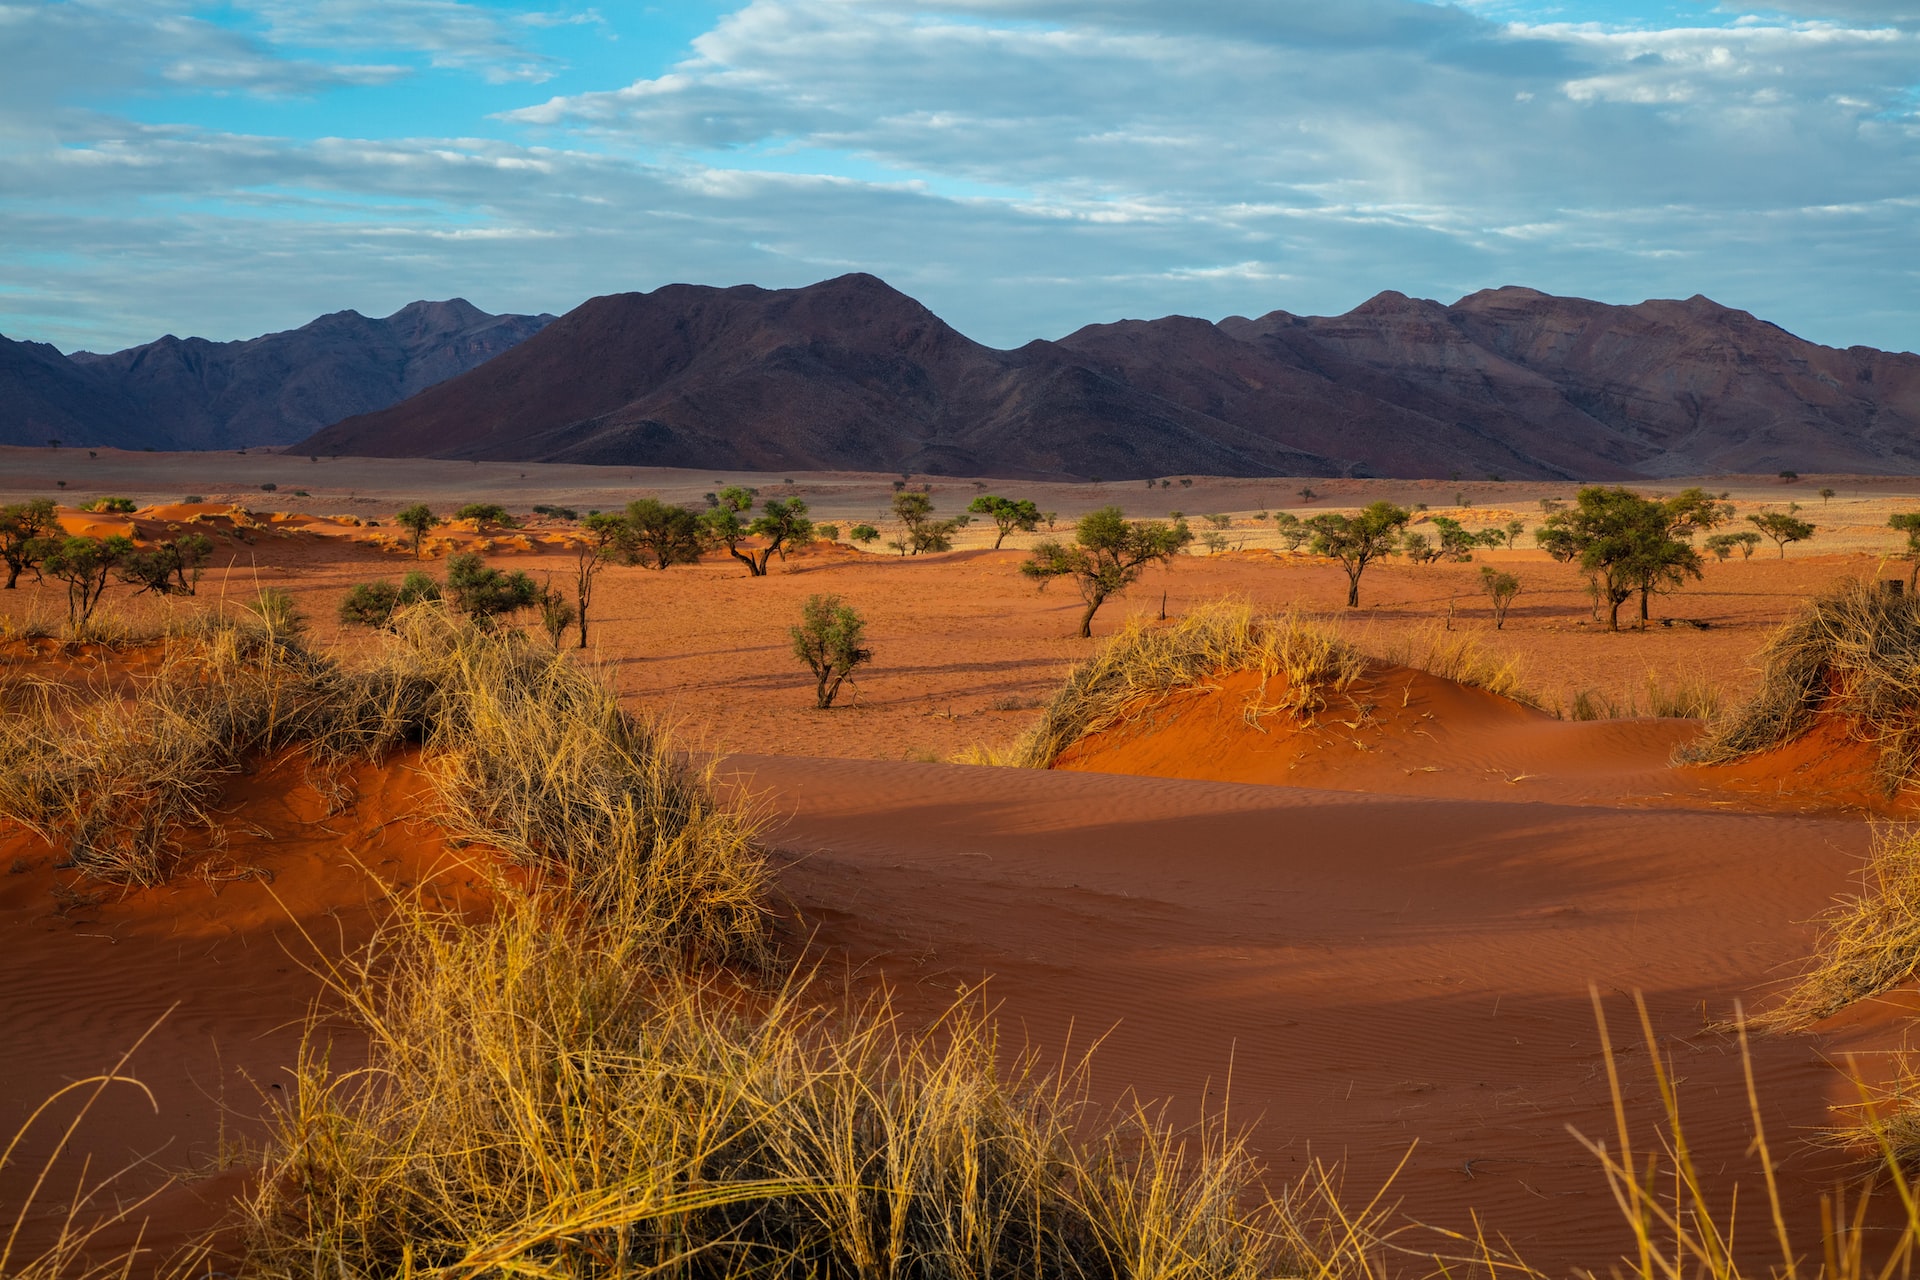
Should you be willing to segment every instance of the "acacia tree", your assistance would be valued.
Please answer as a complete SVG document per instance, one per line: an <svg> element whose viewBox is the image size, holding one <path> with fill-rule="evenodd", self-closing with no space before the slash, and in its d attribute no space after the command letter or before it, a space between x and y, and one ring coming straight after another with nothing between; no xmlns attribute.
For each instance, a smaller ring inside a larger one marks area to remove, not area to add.
<svg viewBox="0 0 1920 1280"><path fill-rule="evenodd" d="M195 533L180 536L157 544L151 548L133 551L124 556L115 567L116 573L122 582L139 587L140 593L196 595L198 582L213 549L213 543L203 535Z"/></svg>
<svg viewBox="0 0 1920 1280"><path fill-rule="evenodd" d="M1701 578L1703 570L1697 550L1673 534L1673 515L1667 504L1650 500L1621 487L1590 486L1580 490L1573 507L1554 512L1535 534L1537 543L1558 561L1577 564L1588 579L1596 600L1607 602L1609 630L1618 631L1618 608L1637 591L1677 586L1688 577Z"/></svg>
<svg viewBox="0 0 1920 1280"><path fill-rule="evenodd" d="M1392 552L1412 515L1407 509L1383 500L1374 502L1353 516L1336 513L1324 513L1304 522L1311 534L1312 554L1330 557L1340 561L1349 578L1348 607L1358 607L1360 579L1367 565L1373 560Z"/></svg>
<svg viewBox="0 0 1920 1280"><path fill-rule="evenodd" d="M1766 512L1748 516L1748 520L1755 525L1759 532L1777 544L1780 559L1784 559L1784 547L1789 543L1808 539L1813 536L1816 526L1797 518L1794 513L1800 509L1798 503L1792 503L1786 512Z"/></svg>
<svg viewBox="0 0 1920 1280"><path fill-rule="evenodd" d="M1518 577L1512 574L1497 571L1491 567L1483 566L1480 572L1482 587L1490 599L1496 631L1503 629L1504 621L1513 601L1522 590L1522 585Z"/></svg>
<svg viewBox="0 0 1920 1280"><path fill-rule="evenodd" d="M872 660L872 650L863 646L864 622L852 608L843 604L839 596L814 594L803 605L801 623L788 628L794 655L811 669L816 678L816 709L826 710L831 707L842 685L859 666Z"/></svg>
<svg viewBox="0 0 1920 1280"><path fill-rule="evenodd" d="M673 565L698 562L705 545L700 514L685 507L669 505L650 497L629 502L624 518L629 530L630 544L638 559L650 559L654 568L663 570ZM644 550L644 558L636 554Z"/></svg>
<svg viewBox="0 0 1920 1280"><path fill-rule="evenodd" d="M4 589L15 589L21 572L33 570L38 578L40 561L48 546L47 537L58 528L57 509L51 500L43 498L0 506L0 560L4 560L8 571Z"/></svg>
<svg viewBox="0 0 1920 1280"><path fill-rule="evenodd" d="M84 630L115 566L136 549L133 540L121 535L113 535L104 539L80 536L48 541L42 552L41 565L45 573L68 584L69 628L77 634Z"/></svg>
<svg viewBox="0 0 1920 1280"><path fill-rule="evenodd" d="M395 523L409 532L411 552L416 560L420 558L422 541L426 533L440 522L426 503L416 503L405 508L394 516Z"/></svg>
<svg viewBox="0 0 1920 1280"><path fill-rule="evenodd" d="M1091 620L1104 601L1133 583L1149 564L1167 562L1192 541L1193 535L1184 521L1127 521L1118 506L1108 506L1084 515L1077 523L1074 543L1066 544L1050 539L1035 545L1020 571L1039 582L1042 589L1054 578L1071 577L1087 607L1080 621L1080 637L1091 637Z"/></svg>
<svg viewBox="0 0 1920 1280"><path fill-rule="evenodd" d="M786 548L804 546L814 539L814 531L806 503L797 497L788 499L769 499L763 504L761 513L747 528L748 533L767 539L766 543L756 551L750 551L747 557L752 576L765 576L772 556L778 551L784 561Z"/></svg>
<svg viewBox="0 0 1920 1280"><path fill-rule="evenodd" d="M992 549L999 550L1006 536L1015 531L1030 533L1036 531L1042 515L1033 501L1022 499L1011 499L984 494L973 499L967 508L969 512L984 515L996 526L997 536Z"/></svg>
<svg viewBox="0 0 1920 1280"><path fill-rule="evenodd" d="M700 515L708 537L715 545L723 545L732 557L747 565L751 576L760 576L763 570L756 565L753 556L740 548L740 543L750 535L749 522L741 518L743 513L750 512L758 490L742 486L730 486L718 492L708 494L709 509Z"/></svg>
<svg viewBox="0 0 1920 1280"><path fill-rule="evenodd" d="M468 552L451 556L447 563L446 594L454 606L476 623L483 626L490 625L495 618L516 612L534 603L540 590L526 572L517 571L510 573L486 565L480 554Z"/></svg>
<svg viewBox="0 0 1920 1280"><path fill-rule="evenodd" d="M582 538L575 548L575 624L579 649L585 649L588 643L589 615L596 578L610 558L631 557L625 540L631 537L631 525L624 517L596 511L582 520Z"/></svg>
<svg viewBox="0 0 1920 1280"><path fill-rule="evenodd" d="M935 519L932 498L925 492L898 492L892 500L892 511L903 527L901 535L888 543L902 555L917 555L923 552L944 552L952 549L952 535L966 522L964 518Z"/></svg>
<svg viewBox="0 0 1920 1280"><path fill-rule="evenodd" d="M457 520L472 520L477 532L483 532L490 526L509 528L517 527L517 523L504 507L496 503L471 503L457 509L453 518Z"/></svg>

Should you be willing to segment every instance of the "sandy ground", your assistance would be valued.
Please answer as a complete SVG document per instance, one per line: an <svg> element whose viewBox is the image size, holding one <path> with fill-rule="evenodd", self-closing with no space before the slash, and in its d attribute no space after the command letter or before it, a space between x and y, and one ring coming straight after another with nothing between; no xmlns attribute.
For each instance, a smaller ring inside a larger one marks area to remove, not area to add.
<svg viewBox="0 0 1920 1280"><path fill-rule="evenodd" d="M1073 637L1078 600L1021 579L1019 549L904 558L841 548L797 553L757 580L723 557L665 572L613 567L602 578L591 648L631 705L677 720L686 744L727 753L726 775L765 810L802 937L862 980L889 980L930 1011L981 981L1013 1041L1055 1056L1093 1046L1097 1090L1167 1099L1182 1118L1227 1097L1280 1177L1310 1156L1341 1159L1362 1198L1413 1148L1395 1190L1404 1220L1467 1230L1471 1212L1549 1273L1608 1265L1628 1244L1597 1169L1566 1129L1598 1135L1610 1121L1589 987L1604 998L1637 1120L1651 1109L1646 1053L1630 1025L1630 993L1644 992L1719 1193L1755 1183L1737 1052L1709 1023L1765 996L1808 952L1812 918L1854 885L1872 831L1838 748L1745 771L1672 770L1667 756L1694 728L1680 721L1569 722L1412 676L1381 673L1376 705L1404 678L1401 705L1343 737L1331 721L1279 743L1238 740L1204 696L1047 773L940 764L962 746L1011 741L1090 643ZM138 1177L188 1171L163 1202L169 1232L196 1230L237 1187L319 981L305 967L361 937L383 882L428 883L457 899L471 877L418 822L419 781L402 765L358 781L359 805L328 818L285 771L251 776L229 798L248 836L231 860L273 869L275 879L198 880L87 904L54 901L53 850L0 833L0 1000L14 1033L0 1042L0 1123L15 1122L54 1086L102 1068L176 1002L134 1064L161 1106L113 1107L74 1144L109 1166L150 1155ZM1492 630L1473 565L1375 567L1351 616L1337 567L1257 549L1180 558L1100 613L1097 638L1137 611L1174 613L1226 594L1329 616L1375 653L1451 624L1513 661L1548 707L1586 690L1644 703L1647 680L1698 676L1733 698L1750 685L1753 651L1804 596L1844 574L1881 571L1886 531L1853 553L1823 543L1708 567L1706 580L1656 601L1655 616L1707 623L1610 634L1593 624L1575 574L1531 551L1487 553L1527 584L1504 631ZM260 457L80 456L23 450L0 455L0 498L45 491L26 466L101 467L99 491L214 499L300 467L368 486L370 506L316 500L311 512L383 517L404 497L613 505L638 491L540 468L541 491L475 468ZM1844 1155L1817 1141L1851 1088L1836 1064L1853 1053L1871 1075L1906 1033L1902 998L1756 1045L1756 1072L1796 1223L1811 1247L1818 1195L1847 1171ZM187 609L281 585L298 597L323 645L354 640L331 620L346 586L413 566L364 525L212 520L219 562ZM785 632L810 593L838 593L866 616L876 657L849 707L818 713ZM886 500L886 478L793 477L822 515ZM491 546L499 563L569 581L557 527ZM52 586L29 584L0 598L0 624L13 628L65 612ZM1863 532L1920 485L1843 486ZM1257 508L1256 482L1197 480L1189 510ZM110 677L115 658L61 656L64 678ZM729 477L642 477L673 498ZM161 608L112 589L110 606L135 623ZM1752 1208L1742 1252L1773 1248ZM51 660L16 646L9 661L37 671ZM0 1179L0 1211L20 1188Z"/></svg>

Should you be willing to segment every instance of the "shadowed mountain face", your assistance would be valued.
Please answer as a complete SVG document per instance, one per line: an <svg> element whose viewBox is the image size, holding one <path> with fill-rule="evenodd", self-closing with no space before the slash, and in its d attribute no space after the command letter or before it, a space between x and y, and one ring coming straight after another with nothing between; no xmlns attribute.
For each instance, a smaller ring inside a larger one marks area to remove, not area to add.
<svg viewBox="0 0 1920 1280"><path fill-rule="evenodd" d="M1612 479L1739 471L1920 472L1920 356L1821 347L1703 298L1617 307L1511 287L1475 294L1450 307L1386 292L1344 316L1120 321L1005 352L971 342L919 304L869 275L851 275L798 290L678 286L593 299L501 357L386 410L337 423L301 446L312 452L781 470L848 469L977 475L1126 478L1183 473Z"/></svg>
<svg viewBox="0 0 1920 1280"><path fill-rule="evenodd" d="M34 445L58 438L66 444L180 450L292 444L347 416L382 409L482 363L540 331L552 316L489 316L461 298L443 302L416 302L381 320L347 311L330 314L294 330L226 344L172 337L107 355L79 352L64 357L52 347L0 339L0 443Z"/></svg>

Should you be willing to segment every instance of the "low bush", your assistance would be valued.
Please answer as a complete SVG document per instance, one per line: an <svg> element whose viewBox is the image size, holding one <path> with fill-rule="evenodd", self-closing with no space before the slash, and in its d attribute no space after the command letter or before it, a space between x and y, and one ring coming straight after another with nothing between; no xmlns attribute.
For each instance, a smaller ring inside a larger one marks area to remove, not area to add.
<svg viewBox="0 0 1920 1280"><path fill-rule="evenodd" d="M1831 714L1855 737L1878 748L1877 782L1889 796L1908 784L1920 759L1920 597L1888 594L1869 579L1852 579L1813 599L1769 639L1759 654L1763 670L1759 688L1751 698L1709 725L1707 733L1675 754L1683 762L1723 763L1785 744L1811 729L1817 715Z"/></svg>

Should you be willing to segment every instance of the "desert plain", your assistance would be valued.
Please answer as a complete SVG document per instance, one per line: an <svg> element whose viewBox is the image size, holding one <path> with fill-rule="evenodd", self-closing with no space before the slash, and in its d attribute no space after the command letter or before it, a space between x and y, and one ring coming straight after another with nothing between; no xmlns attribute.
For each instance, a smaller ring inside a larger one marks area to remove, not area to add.
<svg viewBox="0 0 1920 1280"><path fill-rule="evenodd" d="M1915 1004L1903 992L1859 1004L1806 1030L1752 1035L1746 1056L1729 1024L1774 999L1815 948L1822 914L1859 887L1877 828L1911 812L1869 784L1856 745L1823 738L1734 767L1675 766L1700 719L1653 715L1681 690L1728 707L1754 691L1759 648L1811 596L1847 577L1907 578L1890 513L1920 509L1920 481L1854 477L1713 477L1635 486L1654 494L1700 483L1747 514L1799 504L1815 538L1717 562L1617 633L1596 622L1578 574L1519 539L1463 564L1374 564L1351 611L1339 566L1280 546L1268 518L1396 500L1477 528L1540 523L1543 499L1570 500L1576 484L1167 477L1167 483L1054 484L932 476L754 476L619 468L0 449L0 502L127 495L143 508L128 518L62 509L69 532L214 530L215 555L193 598L156 601L109 588L102 630L137 638L164 618L284 588L309 620L314 646L350 652L365 636L335 618L349 586L416 567L390 521L409 502L614 509L644 495L689 504L730 483L806 500L815 521L881 525L896 482L925 487L944 515L986 491L1035 500L1063 534L1085 511L1115 503L1132 516L1225 516L1226 548L1181 555L1103 607L1086 641L1069 585L1037 590L1019 569L1038 533L993 540L976 522L949 552L909 557L840 542L793 551L756 579L722 552L667 570L612 566L596 588L586 660L759 818L775 867L783 948L931 1020L958 998L989 1011L1007 1053L1086 1067L1094 1098L1154 1100L1179 1125L1222 1112L1247 1127L1275 1192L1322 1161L1350 1202L1379 1202L1394 1232L1382 1266L1419 1275L1483 1237L1545 1275L1606 1274L1634 1245L1587 1140L1614 1136L1612 1074L1645 1151L1665 1121L1634 999L1641 997L1713 1201L1743 1207L1733 1248L1755 1268L1780 1252L1762 1205L1747 1066L1791 1233L1817 1251L1824 1194L1857 1198L1873 1162L1835 1137L1860 1090L1897 1078ZM329 967L366 939L393 888L482 910L490 869L426 816L425 785L403 755L353 772L351 807L329 813L288 763L232 779L219 802L231 820L207 872L132 891L75 887L57 849L24 830L0 827L1 1132L13 1132L47 1096L120 1060L146 1090L114 1090L64 1142L54 1188L25 1219L25 1238L56 1230L80 1164L125 1171L105 1198L153 1195L139 1215L149 1257L219 1229L248 1180ZM1202 685L1074 748L1046 770L964 763L1016 741L1071 670L1128 623L1180 618L1223 598L1320 619L1378 662L1349 697L1304 725L1249 724L1228 681ZM0 597L6 679L138 684L141 646L58 641L65 590L29 580ZM819 711L786 632L810 594L836 594L864 615L873 658L835 709ZM428 536L424 568L461 548L561 585L573 572L567 520L530 518L510 532L450 528ZM1528 699L1506 699L1423 670L1464 646L1511 675ZM1485 564L1519 576L1523 590L1497 631L1478 577ZM3 1171L0 1208L25 1203L39 1159ZM1864 1229L1905 1230L1885 1194ZM58 1127L30 1131L27 1154L50 1152Z"/></svg>

